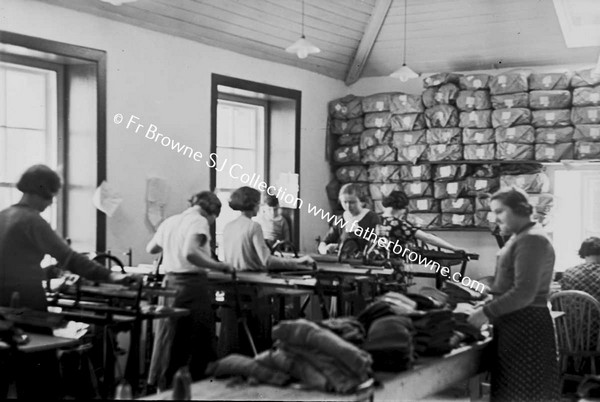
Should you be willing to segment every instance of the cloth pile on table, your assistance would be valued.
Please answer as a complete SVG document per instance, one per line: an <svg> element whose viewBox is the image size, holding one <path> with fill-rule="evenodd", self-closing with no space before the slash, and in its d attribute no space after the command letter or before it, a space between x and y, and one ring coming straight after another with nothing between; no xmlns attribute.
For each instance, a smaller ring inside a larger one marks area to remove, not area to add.
<svg viewBox="0 0 600 402"><path fill-rule="evenodd" d="M340 317L320 321L318 324L322 327L328 329L346 341L360 347L364 343L366 336L365 330L362 324L354 317Z"/></svg>
<svg viewBox="0 0 600 402"><path fill-rule="evenodd" d="M444 285L444 291L449 297L448 303L454 307L457 303L465 302L469 302L482 300L485 296L484 294L476 290L456 282L446 281Z"/></svg>
<svg viewBox="0 0 600 402"><path fill-rule="evenodd" d="M416 354L426 356L446 354L459 344L459 338L454 334L454 318L451 310L443 309L439 310L431 310L425 313L425 315L418 317L412 317L412 322L416 332L414 338Z"/></svg>

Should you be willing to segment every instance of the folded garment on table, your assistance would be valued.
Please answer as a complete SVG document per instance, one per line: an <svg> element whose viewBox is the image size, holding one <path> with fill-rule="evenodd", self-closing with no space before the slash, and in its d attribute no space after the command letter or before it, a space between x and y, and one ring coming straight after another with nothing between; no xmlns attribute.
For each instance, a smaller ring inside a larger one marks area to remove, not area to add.
<svg viewBox="0 0 600 402"><path fill-rule="evenodd" d="M272 348L261 353L254 358L263 365L275 370L288 374L295 380L299 381L305 386L312 389L316 389L324 391L332 390L332 387L329 386L327 377L322 373L308 360L300 356L291 354L280 348Z"/></svg>
<svg viewBox="0 0 600 402"><path fill-rule="evenodd" d="M378 297L380 300L385 299L390 302L397 304L401 304L410 308L410 309L414 309L417 307L417 303L407 296L397 292L390 291Z"/></svg>
<svg viewBox="0 0 600 402"><path fill-rule="evenodd" d="M444 292L448 294L454 303L465 302L479 300L484 299L485 295L471 288L455 282L446 281L445 284Z"/></svg>
<svg viewBox="0 0 600 402"><path fill-rule="evenodd" d="M386 316L395 314L390 305L390 304L383 301L378 300L369 304L365 308L357 317L367 332L368 332L373 321L374 321L378 318Z"/></svg>
<svg viewBox="0 0 600 402"><path fill-rule="evenodd" d="M335 357L340 363L353 372L359 374L370 370L372 360L369 354L341 338L330 330L322 328L316 323L303 319L282 321L273 328L272 337L285 343L294 346L311 348L319 351L323 354Z"/></svg>
<svg viewBox="0 0 600 402"><path fill-rule="evenodd" d="M247 378L253 378L262 383L280 386L290 382L290 376L277 370L272 369L249 357L237 354L231 354L215 362L209 364L206 370L206 375L211 375L217 378L233 376L241 376Z"/></svg>
<svg viewBox="0 0 600 402"><path fill-rule="evenodd" d="M364 349L370 353L373 358L373 366L375 370L396 371L401 371L411 367L413 360L413 355L412 322L410 318L399 316L386 316L375 320L370 327Z"/></svg>
<svg viewBox="0 0 600 402"><path fill-rule="evenodd" d="M425 310L438 309L444 307L445 303L435 299L432 297L420 294L414 293L408 293L407 296L417 303L417 308L420 310Z"/></svg>
<svg viewBox="0 0 600 402"><path fill-rule="evenodd" d="M340 317L320 321L318 324L323 327L330 330L343 339L351 343L359 346L363 344L366 334L366 332L362 324L354 317Z"/></svg>

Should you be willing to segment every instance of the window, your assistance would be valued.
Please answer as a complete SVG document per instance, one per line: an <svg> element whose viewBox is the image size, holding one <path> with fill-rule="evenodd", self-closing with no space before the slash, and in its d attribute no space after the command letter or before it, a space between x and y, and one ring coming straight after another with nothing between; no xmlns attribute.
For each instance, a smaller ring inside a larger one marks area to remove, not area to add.
<svg viewBox="0 0 600 402"><path fill-rule="evenodd" d="M225 225L237 217L238 212L231 210L228 205L230 194L244 184L230 175L229 168L234 164L238 164L243 167L243 172L251 175L256 174L266 181L265 144L266 140L265 129L265 115L267 107L266 103L252 100L252 103L231 100L219 99L217 106L217 135L216 152L219 162L216 167L216 182L215 191L222 203L221 215L216 219L216 239L217 245L222 244L222 234ZM217 250L219 258L223 260L222 249L220 246ZM219 171L221 164L227 159L226 169ZM240 176L242 170L233 172L235 176Z"/></svg>
<svg viewBox="0 0 600 402"><path fill-rule="evenodd" d="M555 267L556 271L562 271L582 262L577 253L582 241L586 238L592 236L600 237L600 195L600 171L596 168L567 169L555 170L554 177L555 199L553 241L557 257Z"/></svg>
<svg viewBox="0 0 600 402"><path fill-rule="evenodd" d="M44 164L56 170L63 164L60 158L57 122L57 89L58 71L56 71L9 63L0 63L0 210L19 201L21 194L16 188L16 183L24 170L35 164ZM53 227L61 229L62 215L62 208L58 208L62 197L58 197L60 202L56 202L41 215L50 222Z"/></svg>

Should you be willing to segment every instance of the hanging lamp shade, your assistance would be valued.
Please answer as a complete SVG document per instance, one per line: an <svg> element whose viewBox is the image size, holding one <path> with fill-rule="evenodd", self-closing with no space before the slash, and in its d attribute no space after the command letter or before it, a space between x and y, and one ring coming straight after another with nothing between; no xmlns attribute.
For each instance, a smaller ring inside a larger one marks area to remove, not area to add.
<svg viewBox="0 0 600 402"><path fill-rule="evenodd" d="M134 2L138 0L100 0L100 1L111 4L115 6L120 6L124 4Z"/></svg>
<svg viewBox="0 0 600 402"><path fill-rule="evenodd" d="M306 39L304 35L294 43L285 49L287 53L295 53L300 59L304 59L309 55L319 53L320 49Z"/></svg>
<svg viewBox="0 0 600 402"><path fill-rule="evenodd" d="M390 76L398 79L403 82L405 82L409 80L410 79L418 78L420 74L418 74L405 64L403 64L402 67L393 72Z"/></svg>

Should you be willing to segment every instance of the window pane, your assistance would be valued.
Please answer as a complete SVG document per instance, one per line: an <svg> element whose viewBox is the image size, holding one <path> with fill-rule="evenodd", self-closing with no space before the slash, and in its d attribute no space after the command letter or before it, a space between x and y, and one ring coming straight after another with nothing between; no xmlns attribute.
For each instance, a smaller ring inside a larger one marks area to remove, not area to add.
<svg viewBox="0 0 600 402"><path fill-rule="evenodd" d="M9 69L6 72L6 88L7 126L12 127L39 129L45 129L46 125L46 75L35 72Z"/></svg>
<svg viewBox="0 0 600 402"><path fill-rule="evenodd" d="M255 151L235 149L232 152L232 159L237 163L243 167L244 172L251 176L256 173L257 174L261 173L257 171L256 160L256 156L257 156ZM241 174L234 171L235 176L239 176Z"/></svg>
<svg viewBox="0 0 600 402"><path fill-rule="evenodd" d="M217 119L217 147L233 147L233 110L231 106L220 101L218 104Z"/></svg>
<svg viewBox="0 0 600 402"><path fill-rule="evenodd" d="M5 126L6 124L6 91L0 91L0 127ZM6 88L6 69L2 67L2 63L0 63L0 88Z"/></svg>
<svg viewBox="0 0 600 402"><path fill-rule="evenodd" d="M239 187L239 182L231 177L230 170L231 167L235 162L232 156L232 151L228 148L217 148L217 158L213 159L217 161L217 165L213 168L218 171L216 173L217 177L216 178L217 188L234 188ZM236 177L237 175L235 167L232 172Z"/></svg>
<svg viewBox="0 0 600 402"><path fill-rule="evenodd" d="M92 203L92 197L95 189L85 189L71 187L68 192L69 215L77 219L69 219L67 223L67 232L69 237L72 241L72 248L79 252L84 252L95 251L96 210Z"/></svg>
<svg viewBox="0 0 600 402"><path fill-rule="evenodd" d="M7 152L5 162L7 181L14 182L18 181L21 174L29 167L35 164L47 164L46 159L46 147L45 132L37 130L27 130L6 128L6 142Z"/></svg>
<svg viewBox="0 0 600 402"><path fill-rule="evenodd" d="M7 160L6 160L8 153L8 149L6 141L6 129L0 126L0 182L8 182L9 180L7 173ZM0 97L2 94L0 91Z"/></svg>
<svg viewBox="0 0 600 402"><path fill-rule="evenodd" d="M256 111L254 108L238 107L234 109L233 129L234 127L234 146L237 148L256 148Z"/></svg>

